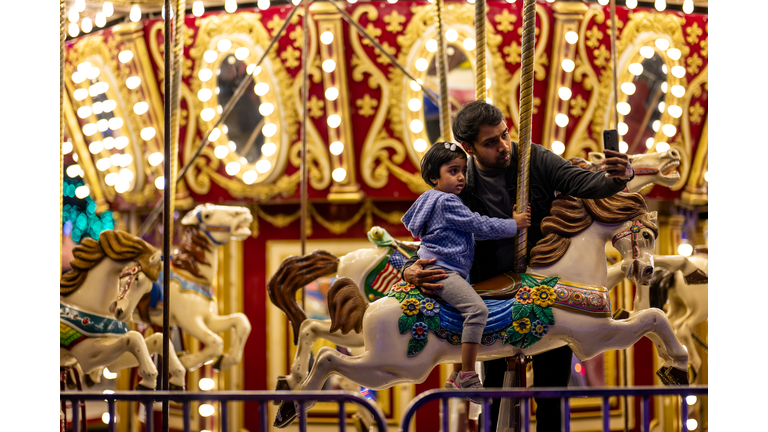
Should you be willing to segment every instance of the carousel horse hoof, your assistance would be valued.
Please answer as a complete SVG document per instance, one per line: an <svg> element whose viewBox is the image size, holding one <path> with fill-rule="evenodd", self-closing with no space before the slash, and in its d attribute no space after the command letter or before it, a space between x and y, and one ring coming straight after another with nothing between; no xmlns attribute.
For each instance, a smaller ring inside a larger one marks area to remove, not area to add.
<svg viewBox="0 0 768 432"><path fill-rule="evenodd" d="M184 386L180 386L170 383L169 384L169 390L172 391L185 391L185 387Z"/></svg>
<svg viewBox="0 0 768 432"><path fill-rule="evenodd" d="M76 388L77 387L77 383L71 370L67 370L66 375L66 387L71 390ZM88 377L87 374L86 377Z"/></svg>
<svg viewBox="0 0 768 432"><path fill-rule="evenodd" d="M223 353L222 355L219 356L213 364L212 367L213 370L217 372L221 372L221 364L224 357Z"/></svg>
<svg viewBox="0 0 768 432"><path fill-rule="evenodd" d="M90 388L91 387L92 387L97 384L96 383L90 376L86 374L84 380L86 386Z"/></svg>
<svg viewBox="0 0 768 432"><path fill-rule="evenodd" d="M696 370L691 366L689 365L688 369L689 371L689 382L692 383L696 381L698 374Z"/></svg>
<svg viewBox="0 0 768 432"><path fill-rule="evenodd" d="M275 390L291 390L288 384L287 380L287 376L278 376L277 378L277 382ZM276 406L277 406L281 405L282 401L277 400L272 402Z"/></svg>
<svg viewBox="0 0 768 432"><path fill-rule="evenodd" d="M661 380L664 385L669 386L680 386L689 384L688 377L688 372L674 367L663 367L657 371L657 375Z"/></svg>
<svg viewBox="0 0 768 432"><path fill-rule="evenodd" d="M279 428L284 428L288 426L295 420L298 415L295 402L289 401L284 401L280 404L273 426Z"/></svg>
<svg viewBox="0 0 768 432"><path fill-rule="evenodd" d="M629 316L629 312L619 307L613 315L613 319L616 320L621 320L628 319L630 315Z"/></svg>
<svg viewBox="0 0 768 432"><path fill-rule="evenodd" d="M669 378L667 375L668 371L671 368L665 367L663 367L658 370L657 370L656 374L665 386L667 386L671 385Z"/></svg>
<svg viewBox="0 0 768 432"><path fill-rule="evenodd" d="M150 388L141 384L137 384L134 388L134 390L139 391L153 391L156 389Z"/></svg>

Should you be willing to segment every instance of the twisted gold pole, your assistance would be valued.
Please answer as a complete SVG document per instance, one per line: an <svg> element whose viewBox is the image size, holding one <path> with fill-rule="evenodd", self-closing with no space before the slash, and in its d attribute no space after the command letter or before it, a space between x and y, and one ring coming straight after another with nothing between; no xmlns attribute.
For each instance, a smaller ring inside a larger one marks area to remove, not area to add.
<svg viewBox="0 0 768 432"><path fill-rule="evenodd" d="M175 203L177 182L172 180L176 178L178 171L178 151L181 89L182 65L184 54L184 21L186 5L186 0L178 0L176 5L174 21L173 44L173 68L171 78L171 153L169 161L171 162L171 177L165 179L165 187L170 188L170 235L173 236L174 228L173 219L173 215L175 211Z"/></svg>
<svg viewBox="0 0 768 432"><path fill-rule="evenodd" d="M611 33L610 37L611 47L611 53L613 85L613 93L614 97L612 114L614 120L613 127L618 128L618 113L617 109L618 99L617 66L616 37L618 30L616 26L616 13L615 0L611 0L610 4L611 16Z"/></svg>
<svg viewBox="0 0 768 432"><path fill-rule="evenodd" d="M60 216L59 221L60 243L60 264L62 253L62 238L61 234L62 230L63 214L63 175L64 171L63 164L63 143L64 121L64 97L65 93L64 76L65 52L65 43L66 37L65 26L66 20L65 15L65 0L60 0L60 194ZM61 263L60 268L61 271Z"/></svg>
<svg viewBox="0 0 768 432"><path fill-rule="evenodd" d="M437 64L440 94L440 128L443 141L453 141L452 133L450 125L451 120L447 76L447 66L446 49L444 29L444 5L443 0L436 0L436 19L438 38Z"/></svg>
<svg viewBox="0 0 768 432"><path fill-rule="evenodd" d="M518 211L522 212L527 208L529 199L530 155L530 139L531 131L534 67L536 4L536 0L524 0L521 67L518 160L518 171L516 205ZM525 272L527 265L527 229L520 229L516 238L515 253L515 270L519 273Z"/></svg>
<svg viewBox="0 0 768 432"><path fill-rule="evenodd" d="M476 0L475 5L475 22L476 48L476 100L486 100L487 94L486 80L487 75L486 52L486 32L485 28L486 18L486 0Z"/></svg>

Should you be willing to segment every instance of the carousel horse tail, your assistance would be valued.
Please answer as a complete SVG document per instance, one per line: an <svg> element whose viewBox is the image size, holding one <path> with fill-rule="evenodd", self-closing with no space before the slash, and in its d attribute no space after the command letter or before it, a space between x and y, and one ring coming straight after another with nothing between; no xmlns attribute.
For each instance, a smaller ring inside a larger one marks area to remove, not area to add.
<svg viewBox="0 0 768 432"><path fill-rule="evenodd" d="M662 309L668 298L668 289L674 285L674 273L662 268L656 268L653 274L649 287L649 296L650 306L655 308Z"/></svg>
<svg viewBox="0 0 768 432"><path fill-rule="evenodd" d="M357 285L352 279L345 277L340 277L330 288L328 294L328 305L331 321L330 334L340 330L344 336L351 331L359 334L362 330L363 318L366 310L369 305L368 301L364 298Z"/></svg>
<svg viewBox="0 0 768 432"><path fill-rule="evenodd" d="M298 343L299 330L302 322L308 318L296 299L296 291L320 277L335 273L338 267L339 258L327 251L318 250L303 256L291 256L282 261L278 269L268 282L267 289L271 302L286 314L292 325L294 340L294 344Z"/></svg>

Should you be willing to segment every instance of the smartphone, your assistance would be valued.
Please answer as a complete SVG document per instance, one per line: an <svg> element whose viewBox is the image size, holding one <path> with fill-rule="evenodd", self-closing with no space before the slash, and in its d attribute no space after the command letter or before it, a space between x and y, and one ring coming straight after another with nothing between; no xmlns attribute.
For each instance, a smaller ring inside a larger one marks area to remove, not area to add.
<svg viewBox="0 0 768 432"><path fill-rule="evenodd" d="M619 148L618 147L619 143L618 134L617 130L604 130L603 135L604 149L619 152Z"/></svg>

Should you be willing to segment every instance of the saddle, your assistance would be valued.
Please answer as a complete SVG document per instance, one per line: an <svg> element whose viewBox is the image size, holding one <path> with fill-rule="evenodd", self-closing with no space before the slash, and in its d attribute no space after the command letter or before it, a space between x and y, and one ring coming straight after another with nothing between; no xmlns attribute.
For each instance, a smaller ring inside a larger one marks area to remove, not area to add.
<svg viewBox="0 0 768 432"><path fill-rule="evenodd" d="M473 285L472 286L481 298L488 300L501 300L513 298L522 285L522 280L519 274L509 271L484 281Z"/></svg>

